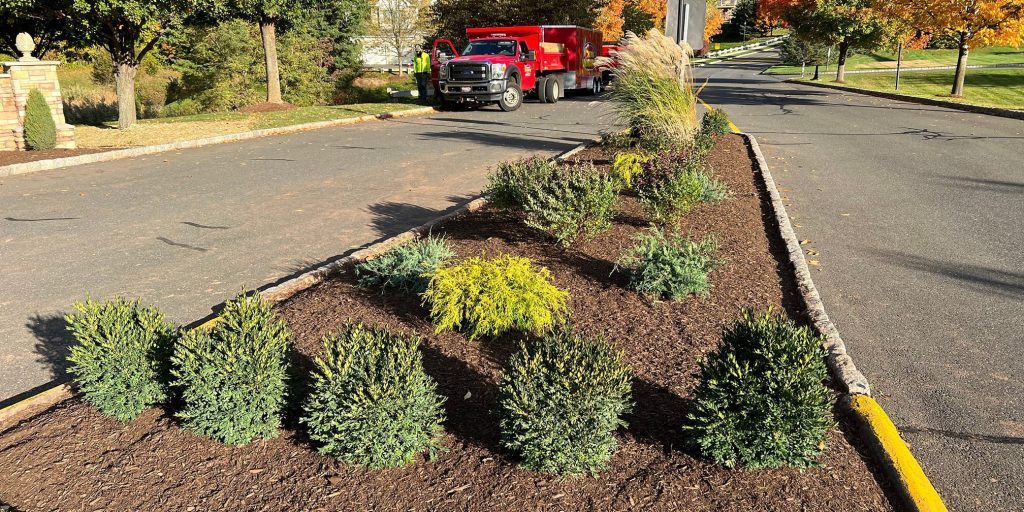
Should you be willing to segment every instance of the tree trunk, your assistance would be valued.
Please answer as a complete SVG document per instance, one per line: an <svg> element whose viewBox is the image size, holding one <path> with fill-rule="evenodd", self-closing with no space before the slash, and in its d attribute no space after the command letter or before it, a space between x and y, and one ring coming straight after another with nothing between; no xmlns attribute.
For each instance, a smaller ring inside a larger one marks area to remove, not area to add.
<svg viewBox="0 0 1024 512"><path fill-rule="evenodd" d="M841 83L845 82L845 67L847 56L849 49L849 44L844 40L839 45L837 63L837 71L836 82Z"/></svg>
<svg viewBox="0 0 1024 512"><path fill-rule="evenodd" d="M267 103L283 103L280 86L280 78L276 46L276 30L275 21L271 19L263 19L259 23L265 58L265 62L267 85Z"/></svg>
<svg viewBox="0 0 1024 512"><path fill-rule="evenodd" d="M958 57L953 86L951 92L951 96L958 97L963 97L964 84L968 60L969 48L967 41L967 32L961 32L958 50Z"/></svg>
<svg viewBox="0 0 1024 512"><path fill-rule="evenodd" d="M816 64L815 65L814 74L811 80L813 81L817 81L820 79L819 75L819 71L820 65Z"/></svg>
<svg viewBox="0 0 1024 512"><path fill-rule="evenodd" d="M138 64L120 62L115 64L114 69L114 75L116 86L116 94L118 106L118 127L123 130L128 128L135 124L137 117L135 86L135 79L138 68Z"/></svg>

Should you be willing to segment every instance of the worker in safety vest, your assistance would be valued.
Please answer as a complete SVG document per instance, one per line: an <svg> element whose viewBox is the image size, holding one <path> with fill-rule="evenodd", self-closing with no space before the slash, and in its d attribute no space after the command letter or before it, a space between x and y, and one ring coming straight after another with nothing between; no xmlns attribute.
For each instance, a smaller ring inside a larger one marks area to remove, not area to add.
<svg viewBox="0 0 1024 512"><path fill-rule="evenodd" d="M431 64L431 60L429 55L424 48L420 48L414 60L414 72L420 101L425 103L428 101L427 94L427 85L430 80Z"/></svg>

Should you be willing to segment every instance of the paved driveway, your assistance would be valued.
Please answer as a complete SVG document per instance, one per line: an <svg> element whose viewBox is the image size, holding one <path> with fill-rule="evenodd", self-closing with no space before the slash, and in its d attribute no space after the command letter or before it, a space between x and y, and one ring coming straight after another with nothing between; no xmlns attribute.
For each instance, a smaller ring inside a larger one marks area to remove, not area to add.
<svg viewBox="0 0 1024 512"><path fill-rule="evenodd" d="M0 179L0 402L61 377L68 339L62 317L73 301L91 294L98 299L120 294L157 304L175 321L187 323L202 317L244 285L251 288L278 281L326 259L422 223L463 204L484 186L487 168L500 160L529 155L554 155L590 139L613 122L603 104L583 95L550 106L529 102L513 114L490 109L380 121Z"/></svg>
<svg viewBox="0 0 1024 512"><path fill-rule="evenodd" d="M806 240L816 284L854 359L952 510L971 511L1024 510L1024 365L1020 356L1024 341L1024 122L791 84L759 74L776 56L769 51L696 70L698 81L710 80L702 98L726 110L740 128L757 136L791 214L799 239Z"/></svg>

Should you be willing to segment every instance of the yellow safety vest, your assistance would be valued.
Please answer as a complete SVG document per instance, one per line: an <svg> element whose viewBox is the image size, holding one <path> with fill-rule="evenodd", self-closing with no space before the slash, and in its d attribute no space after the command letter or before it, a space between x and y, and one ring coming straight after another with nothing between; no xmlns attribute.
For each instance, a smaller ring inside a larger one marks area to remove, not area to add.
<svg viewBox="0 0 1024 512"><path fill-rule="evenodd" d="M421 73L430 72L430 59L429 55L425 52L421 52L414 60L414 73Z"/></svg>

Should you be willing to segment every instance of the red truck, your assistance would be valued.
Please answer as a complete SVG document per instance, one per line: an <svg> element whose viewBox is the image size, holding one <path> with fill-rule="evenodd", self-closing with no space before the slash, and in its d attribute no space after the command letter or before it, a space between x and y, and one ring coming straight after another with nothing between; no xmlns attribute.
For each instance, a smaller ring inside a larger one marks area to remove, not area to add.
<svg viewBox="0 0 1024 512"><path fill-rule="evenodd" d="M602 74L595 62L602 49L602 33L596 30L574 26L555 26L535 25L467 29L469 43L460 55L449 40L436 40L433 49L436 77L435 87L444 105L469 102L488 104L496 103L503 111L513 111L521 106L525 94L533 92L542 103L556 103L567 90L583 90L595 94L601 92L603 85Z"/></svg>

